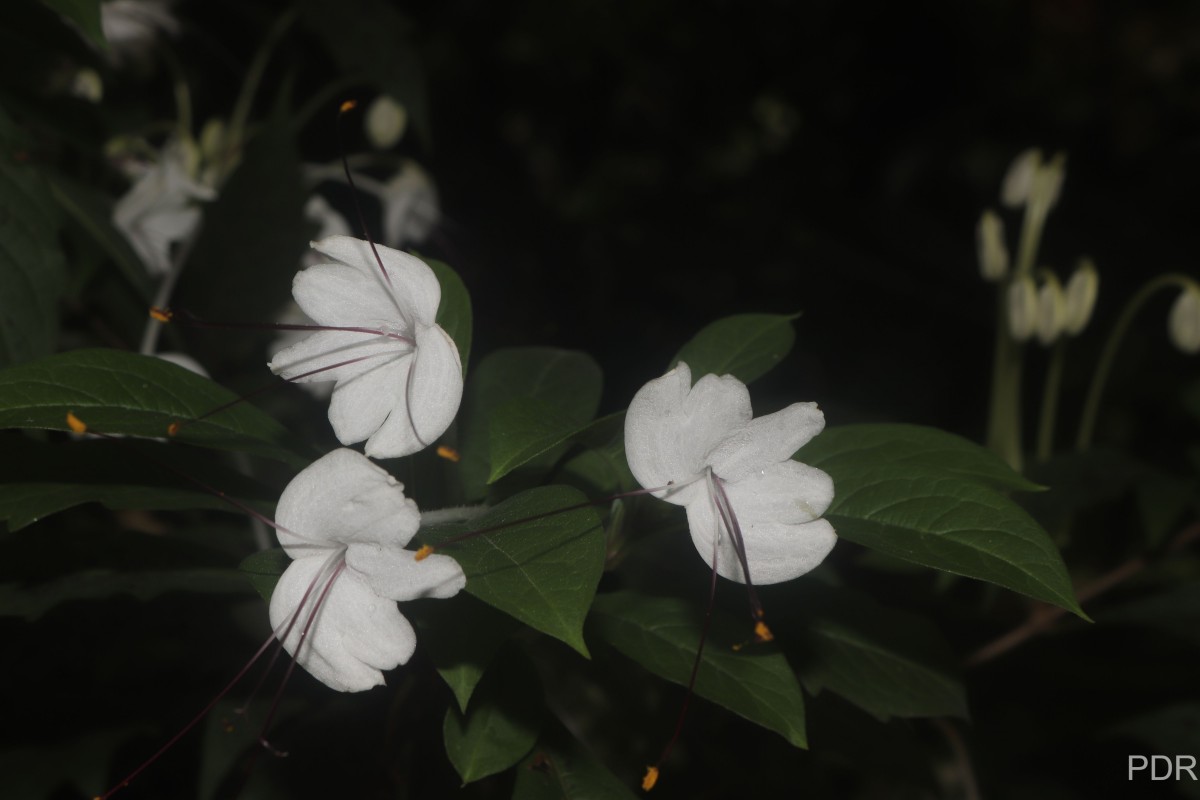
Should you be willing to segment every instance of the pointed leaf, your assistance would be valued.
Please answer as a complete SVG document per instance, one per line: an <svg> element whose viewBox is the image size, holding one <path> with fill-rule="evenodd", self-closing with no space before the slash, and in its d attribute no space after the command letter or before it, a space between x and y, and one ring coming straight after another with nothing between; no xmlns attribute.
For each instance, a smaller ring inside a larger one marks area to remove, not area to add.
<svg viewBox="0 0 1200 800"><path fill-rule="evenodd" d="M454 341L458 349L465 377L467 369L472 341L472 306L469 293L459 274L443 262L421 257L428 264L435 274L441 287L441 301L437 312L436 321Z"/></svg>
<svg viewBox="0 0 1200 800"><path fill-rule="evenodd" d="M488 671L479 687L476 698L465 715L452 707L447 710L443 730L447 755L465 784L508 769L522 759L533 746L537 738L543 712L542 688L534 665L517 648L508 648Z"/></svg>
<svg viewBox="0 0 1200 800"><path fill-rule="evenodd" d="M826 515L841 537L895 557L943 571L990 582L1084 616L1075 598L1069 575L1056 547L1041 526L1012 500L991 487L998 484L1012 487L1023 482L997 471L982 447L973 459L966 442L947 448L943 431L904 426L850 426L827 430L798 452L797 459L826 471L834 480L836 497Z"/></svg>
<svg viewBox="0 0 1200 800"><path fill-rule="evenodd" d="M715 615L710 637L706 644L696 683L696 693L781 736L796 747L807 748L804 721L804 704L799 682L784 656L760 646L734 651L732 645L747 638L746 627ZM628 590L596 597L592 615L595 635L650 671L677 684L687 686L701 632L703 612L678 599L646 596Z"/></svg>
<svg viewBox="0 0 1200 800"><path fill-rule="evenodd" d="M274 589L280 577L290 564L292 560L282 548L272 548L267 550L257 552L247 557L239 564L238 569L250 582L253 587L268 604Z"/></svg>
<svg viewBox="0 0 1200 800"><path fill-rule="evenodd" d="M605 554L603 530L595 510L586 506L587 500L579 491L558 485L526 491L502 503L473 521L469 530L491 532L447 545L440 551L457 559L468 577L467 592L536 629L562 641L587 657L588 653L581 630L603 569ZM467 530L464 525L444 526L421 531L422 540L436 546Z"/></svg>
<svg viewBox="0 0 1200 800"><path fill-rule="evenodd" d="M730 374L745 383L749 383L767 372L780 362L791 350L795 336L792 321L798 316L756 313L731 316L716 321L706 326L681 348L671 363L672 369L680 360L687 363L695 379L709 373L720 375Z"/></svg>
<svg viewBox="0 0 1200 800"><path fill-rule="evenodd" d="M121 351L98 349L72 351L0 371L0 428L69 430L66 413L72 412L93 430L114 434L162 438L171 423L189 421L237 399L235 395L211 381L165 360ZM245 451L302 466L307 462L284 447L287 431L274 420L249 404L244 402L180 429L176 441L212 448Z"/></svg>
<svg viewBox="0 0 1200 800"><path fill-rule="evenodd" d="M427 651L436 668L455 696L460 711L466 712L472 694L498 650L519 628L519 624L511 617L501 613L469 595L460 594L448 600L423 600L406 605L405 613L419 628L418 640Z"/></svg>

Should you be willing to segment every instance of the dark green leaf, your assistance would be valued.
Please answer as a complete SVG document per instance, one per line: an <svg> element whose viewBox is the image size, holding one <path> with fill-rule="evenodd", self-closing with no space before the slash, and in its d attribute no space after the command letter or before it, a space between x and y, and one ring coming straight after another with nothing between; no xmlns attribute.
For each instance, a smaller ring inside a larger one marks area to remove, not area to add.
<svg viewBox="0 0 1200 800"><path fill-rule="evenodd" d="M634 800L637 796L613 774L557 721L552 721L545 725L534 749L517 769L513 800Z"/></svg>
<svg viewBox="0 0 1200 800"><path fill-rule="evenodd" d="M704 652L696 683L696 693L781 736L796 747L806 748L803 696L797 679L784 656L760 646L734 651L732 645L746 639L748 628L716 615ZM596 636L662 678L687 686L700 637L703 612L692 608L679 599L646 596L627 590L597 597L591 614Z"/></svg>
<svg viewBox="0 0 1200 800"><path fill-rule="evenodd" d="M293 561L282 548L273 548L264 551L260 551L245 558L239 565L238 569L250 582L253 587L265 601L269 602L274 589L280 577Z"/></svg>
<svg viewBox="0 0 1200 800"><path fill-rule="evenodd" d="M116 572L111 570L90 570L32 586L12 584L0 584L0 616L16 616L32 621L59 604L74 600L90 600L128 594L143 601L155 598L165 593L177 591L207 594L241 594L251 590L243 575L232 569L213 569L199 568L159 571Z"/></svg>
<svg viewBox="0 0 1200 800"><path fill-rule="evenodd" d="M480 361L467 385L460 419L462 460L459 465L466 497L474 500L484 495L489 477L497 475L496 465L504 463L509 471L523 465L528 469L548 469L563 453L565 444L539 450L549 440L567 438L592 420L599 403L602 379L600 369L591 357L579 352L550 348L531 348L500 349ZM523 437L534 435L521 430L528 422L520 407L527 401L536 401L541 409L554 408L555 419L552 430L537 432L537 447L530 447Z"/></svg>
<svg viewBox="0 0 1200 800"><path fill-rule="evenodd" d="M338 3L305 0L300 6L306 24L324 43L343 72L372 82L404 106L415 129L427 145L431 143L431 136L425 71L413 36L413 25L396 8L382 0L344 0Z"/></svg>
<svg viewBox="0 0 1200 800"><path fill-rule="evenodd" d="M493 483L509 473L514 469L552 450L566 442L579 428L574 422L560 413L554 405L538 398L515 398L507 404L497 409L489 421L490 432L491 471L487 483Z"/></svg>
<svg viewBox="0 0 1200 800"><path fill-rule="evenodd" d="M57 304L65 283L66 265L58 244L61 215L37 166L12 157L24 146L7 116L0 110L0 149L6 156L0 160L0 288L0 366L26 362L50 353L59 328Z"/></svg>
<svg viewBox="0 0 1200 800"><path fill-rule="evenodd" d="M956 671L954 654L935 627L923 618L878 604L847 589L806 581L802 587L791 588L788 605L771 604L771 626L797 666L806 689L814 695L828 688L878 718L967 716L966 693Z"/></svg>
<svg viewBox="0 0 1200 800"><path fill-rule="evenodd" d="M0 428L69 430L66 413L72 412L94 430L109 433L162 438L172 422L185 422L237 399L232 393L209 380L169 362L118 350L74 350L0 372ZM279 459L299 466L307 462L283 447L288 433L274 420L247 403L241 403L178 430L177 441L213 448L238 450Z"/></svg>
<svg viewBox="0 0 1200 800"><path fill-rule="evenodd" d="M406 605L405 613L418 625L420 646L425 648L439 673L454 694L461 711L466 711L471 696L492 659L501 646L520 626L515 620L466 594L460 594L448 600L422 600Z"/></svg>
<svg viewBox="0 0 1200 800"><path fill-rule="evenodd" d="M576 490L560 486L535 488L513 497L474 520L469 530L491 532L447 545L440 551L457 559L468 577L467 592L536 629L562 641L587 656L581 629L604 566L605 550L603 530L595 511L589 507L569 508L586 504L586 498ZM467 529L459 524L421 531L422 540L438 546Z"/></svg>
<svg viewBox="0 0 1200 800"><path fill-rule="evenodd" d="M450 267L440 261L422 258L434 272L441 286L441 300L437 313L436 321L451 337L458 348L465 376L467 371L472 339L473 320L471 299L468 291L460 276Z"/></svg>
<svg viewBox="0 0 1200 800"><path fill-rule="evenodd" d="M474 699L465 715L452 707L447 710L443 730L447 755L465 784L502 771L514 765L528 753L536 741L543 712L542 688L534 665L516 647L504 651L482 680Z"/></svg>
<svg viewBox="0 0 1200 800"><path fill-rule="evenodd" d="M76 24L82 32L100 47L107 49L108 45L101 23L100 0L41 0L45 4Z"/></svg>
<svg viewBox="0 0 1200 800"><path fill-rule="evenodd" d="M1061 557L1047 533L1023 510L992 485L1017 486L1025 483L1000 471L983 447L971 458L969 442L947 447L947 433L911 426L869 425L829 429L805 446L796 457L831 474L837 495L826 516L842 538L917 564L994 583L1082 615Z"/></svg>
<svg viewBox="0 0 1200 800"><path fill-rule="evenodd" d="M756 314L741 314L720 319L706 326L681 348L671 363L671 369L680 361L687 363L695 380L708 373L720 375L730 374L745 383L749 383L767 372L780 362L791 350L795 336L792 322L798 315Z"/></svg>

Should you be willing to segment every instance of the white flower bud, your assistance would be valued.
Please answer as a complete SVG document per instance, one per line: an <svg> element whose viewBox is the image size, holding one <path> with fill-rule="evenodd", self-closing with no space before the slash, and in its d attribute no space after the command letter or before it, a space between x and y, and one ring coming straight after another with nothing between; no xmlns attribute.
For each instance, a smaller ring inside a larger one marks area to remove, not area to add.
<svg viewBox="0 0 1200 800"><path fill-rule="evenodd" d="M989 282L996 282L1001 280L1007 275L1009 267L1009 255L1004 239L1004 228L1002 220L994 211L987 209L982 215L977 225L976 233L978 257L982 277Z"/></svg>
<svg viewBox="0 0 1200 800"><path fill-rule="evenodd" d="M1038 206L1046 214L1057 204L1065 176L1065 155L1059 152L1051 161L1041 166L1035 173L1030 195L1029 202Z"/></svg>
<svg viewBox="0 0 1200 800"><path fill-rule="evenodd" d="M1013 281L1008 290L1009 329L1012 336L1016 341L1021 342L1026 340L1034 333L1037 321L1038 294L1034 282L1027 274Z"/></svg>
<svg viewBox="0 0 1200 800"><path fill-rule="evenodd" d="M1001 193L1001 201L1006 207L1015 208L1023 206L1028 200L1033 186L1035 175L1041 166L1042 154L1039 148L1029 148L1021 153L1012 161L1003 181Z"/></svg>
<svg viewBox="0 0 1200 800"><path fill-rule="evenodd" d="M1180 294L1173 305L1168 318L1168 332L1172 343L1184 353L1190 355L1200 352L1200 290L1189 284Z"/></svg>
<svg viewBox="0 0 1200 800"><path fill-rule="evenodd" d="M98 72L91 68L82 68L76 72L71 81L69 93L73 96L94 104L100 102L103 98L103 82Z"/></svg>
<svg viewBox="0 0 1200 800"><path fill-rule="evenodd" d="M1094 308L1098 293L1098 273L1091 259L1086 257L1081 259L1065 288L1065 310L1064 331L1067 335L1076 336L1086 327Z"/></svg>
<svg viewBox="0 0 1200 800"><path fill-rule="evenodd" d="M375 148L381 150L391 149L402 137L407 126L407 113L405 108L389 95L380 95L371 104L366 113L364 123L366 135Z"/></svg>
<svg viewBox="0 0 1200 800"><path fill-rule="evenodd" d="M1064 295L1059 280L1050 273L1039 289L1037 296L1036 331L1039 342L1044 346L1052 345L1063 332L1066 315L1066 308Z"/></svg>

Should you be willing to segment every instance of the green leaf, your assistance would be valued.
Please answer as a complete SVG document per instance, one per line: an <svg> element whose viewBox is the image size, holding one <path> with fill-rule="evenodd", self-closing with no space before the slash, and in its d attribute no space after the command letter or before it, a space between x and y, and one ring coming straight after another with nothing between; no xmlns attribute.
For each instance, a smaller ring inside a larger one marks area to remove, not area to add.
<svg viewBox="0 0 1200 800"><path fill-rule="evenodd" d="M472 694L497 651L520 626L514 619L466 594L460 594L448 600L419 600L407 605L404 613L420 627L419 640L428 653L436 668L453 693L461 711L465 712Z"/></svg>
<svg viewBox="0 0 1200 800"><path fill-rule="evenodd" d="M32 162L25 163L11 156L15 152L21 152L25 145L7 116L0 110L0 145L6 157L0 160L0 288L0 366L26 362L50 353L59 328L57 304L65 283L66 265L58 243L61 215L39 170Z"/></svg>
<svg viewBox="0 0 1200 800"><path fill-rule="evenodd" d="M796 458L826 471L833 479L837 495L826 516L841 537L906 561L995 584L1066 609L1086 618L1077 603L1063 559L1046 532L1019 506L992 486L1023 487L1026 482L1002 471L988 452L961 439L949 446L947 433L913 426L865 425L828 429L802 449Z"/></svg>
<svg viewBox="0 0 1200 800"><path fill-rule="evenodd" d="M510 647L498 658L496 663L483 678L473 702L465 715L453 707L447 709L443 730L447 755L465 784L500 772L514 765L528 753L536 741L543 712L542 688L533 664L516 647Z"/></svg>
<svg viewBox="0 0 1200 800"><path fill-rule="evenodd" d="M806 690L815 695L826 689L840 695L882 721L895 717L920 717L967 716L966 692L957 674L954 653L933 625L921 617L880 605L852 591L810 581L789 590L787 604L771 603L770 624L799 671Z"/></svg>
<svg viewBox="0 0 1200 800"><path fill-rule="evenodd" d="M274 548L257 552L247 557L239 564L238 569L265 601L269 602L274 589L280 577L293 561L282 548Z"/></svg>
<svg viewBox="0 0 1200 800"><path fill-rule="evenodd" d="M421 540L434 545L446 545L441 551L457 560L468 577L467 591L487 603L538 630L560 640L587 657L588 653L581 630L604 566L605 550L603 531L596 513L591 507L569 508L586 504L586 497L576 490L560 486L535 488L512 497L471 522L470 531L491 531L450 545L447 540L468 530L463 525L443 526L421 531Z"/></svg>
<svg viewBox="0 0 1200 800"><path fill-rule="evenodd" d="M0 616L14 616L34 621L59 604L74 600L92 600L128 594L143 602L167 593L177 591L207 594L242 594L251 590L243 576L233 569L196 568L173 570L147 570L121 572L105 569L89 570L31 586L15 584L0 584Z"/></svg>
<svg viewBox="0 0 1200 800"><path fill-rule="evenodd" d="M422 257L434 272L441 286L441 301L437 312L436 321L454 341L458 349L465 377L467 371L472 339L473 316L470 295L460 276L449 266L439 261Z"/></svg>
<svg viewBox="0 0 1200 800"><path fill-rule="evenodd" d="M533 470L547 470L564 452L566 444L546 446L547 442L564 441L592 420L599 403L602 379L600 368L590 356L580 352L551 348L532 347L499 350L482 359L474 370L466 388L461 416L460 471L467 500L484 496L489 479L495 480L520 466ZM553 408L553 417L541 430L530 430L530 421L521 406L532 402L545 411Z"/></svg>
<svg viewBox="0 0 1200 800"><path fill-rule="evenodd" d="M343 0L337 4L317 0L305 0L300 6L306 25L323 41L336 62L347 75L371 81L405 107L408 117L426 145L432 144L425 72L413 34L415 26L393 6L381 0Z"/></svg>
<svg viewBox="0 0 1200 800"><path fill-rule="evenodd" d="M98 441L38 443L16 433L0 437L7 458L0 466L0 517L12 532L54 513L88 502L98 502L110 509L144 509L167 510L210 508L234 510L232 504L186 480L178 473L163 469L161 463L168 463L181 473L244 501L253 498L266 500L275 494L238 473L221 466L209 454L197 450L145 444L138 445L146 459L133 458L118 442Z"/></svg>
<svg viewBox="0 0 1200 800"><path fill-rule="evenodd" d="M41 0L44 4L74 22L84 34L103 49L108 49L108 43L105 37L101 23L100 0Z"/></svg>
<svg viewBox="0 0 1200 800"><path fill-rule="evenodd" d="M636 800L637 796L559 723L554 720L544 726L535 748L517 769L513 800Z"/></svg>
<svg viewBox="0 0 1200 800"><path fill-rule="evenodd" d="M74 350L0 372L0 428L69 430L66 415L72 412L93 430L108 433L161 438L171 423L191 420L237 399L232 393L209 380L162 359L114 350ZM246 402L182 427L175 438L180 442L220 449L243 451L278 459L300 467L308 462L283 447L288 433L277 422Z"/></svg>
<svg viewBox="0 0 1200 800"><path fill-rule="evenodd" d="M671 363L671 369L681 360L687 363L695 380L708 373L720 375L730 374L745 383L750 383L777 365L790 351L794 343L795 335L792 322L798 315L784 315L755 313L730 316L716 321L706 326L681 348Z"/></svg>
<svg viewBox="0 0 1200 800"><path fill-rule="evenodd" d="M696 693L781 736L796 747L807 748L804 724L804 704L800 684L784 656L760 646L734 651L731 645L745 640L748 628L716 615L703 654L696 684ZM593 630L598 637L655 674L683 686L687 686L700 637L703 613L678 599L646 596L628 590L596 597L592 613Z"/></svg>

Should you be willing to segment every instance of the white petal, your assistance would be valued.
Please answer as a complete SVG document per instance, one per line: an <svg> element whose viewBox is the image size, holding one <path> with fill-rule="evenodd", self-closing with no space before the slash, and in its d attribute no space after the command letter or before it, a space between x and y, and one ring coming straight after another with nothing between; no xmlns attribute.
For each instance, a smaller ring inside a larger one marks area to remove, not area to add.
<svg viewBox="0 0 1200 800"><path fill-rule="evenodd" d="M771 465L786 461L802 446L824 429L824 418L816 403L794 403L777 412L750 421L731 432L710 454L708 461L717 475L728 482L736 482Z"/></svg>
<svg viewBox="0 0 1200 800"><path fill-rule="evenodd" d="M678 444L678 427L684 401L691 387L691 374L687 363L680 362L675 368L659 378L649 381L634 395L626 415L624 436L626 457L631 472L644 488L663 486L673 481L680 482L698 471L699 464L684 464ZM664 498L680 505L685 501L677 496Z"/></svg>
<svg viewBox="0 0 1200 800"><path fill-rule="evenodd" d="M820 564L835 544L837 538L831 525L823 519L804 524L790 524L775 522L742 520L739 516L739 522L744 538L751 579L755 585L765 585L787 581L804 574ZM693 542L705 562L712 566L713 537L718 535L718 520L711 499L705 496L688 505L688 520ZM746 580L731 537L723 528L719 532L717 572L724 577L744 584Z"/></svg>
<svg viewBox="0 0 1200 800"><path fill-rule="evenodd" d="M725 492L741 525L756 522L773 522L789 524L807 523L821 517L834 499L834 487L831 477L821 470L795 461L788 460L771 466L736 483L725 483Z"/></svg>
<svg viewBox="0 0 1200 800"><path fill-rule="evenodd" d="M344 444L351 444L371 438L390 417L406 417L408 413L404 392L412 362L412 355L405 355L347 381L339 381L332 395L328 413L329 420L339 441ZM368 448L368 455L379 456Z"/></svg>
<svg viewBox="0 0 1200 800"><path fill-rule="evenodd" d="M420 451L434 442L447 429L457 413L463 390L462 370L456 345L438 325L431 328L418 328L417 337L418 344L410 370L397 390L400 394L392 413L367 442L365 452L375 458L399 457Z"/></svg>
<svg viewBox="0 0 1200 800"><path fill-rule="evenodd" d="M396 601L406 601L422 598L446 599L455 595L466 586L466 578L460 565L452 558L445 555L433 554L420 561L416 560L414 551L405 550L373 544L354 544L347 550L346 559L348 566L360 574L375 594Z"/></svg>
<svg viewBox="0 0 1200 800"><path fill-rule="evenodd" d="M323 594L330 571L324 569L328 560L319 556L295 560L280 578L271 597L270 616L272 627L282 636L287 627L289 618L307 594L305 607L300 609L282 642L289 653L297 656L297 662L321 682L338 691L362 691L384 683L381 670L389 670L408 661L415 649L416 639L412 627L400 613L394 601L376 596L363 580L348 568L338 575L312 618L312 610ZM304 644L297 655L296 649L302 640Z"/></svg>
<svg viewBox="0 0 1200 800"><path fill-rule="evenodd" d="M345 264L375 271L384 285L388 287L407 321L428 326L435 324L436 313L440 302L441 287L431 269L418 258L382 245L376 245L374 253L369 242L346 236L332 236L311 244L316 250ZM375 256L376 251L391 281L384 281ZM339 324L354 324L344 320Z"/></svg>
<svg viewBox="0 0 1200 800"><path fill-rule="evenodd" d="M420 514L414 502L404 496L403 485L364 456L355 451L343 448L330 452L300 472L284 490L276 509L276 522L287 530L277 532L280 543L292 558L310 556L323 544L330 546L360 542L375 542L402 549L414 535L420 524Z"/></svg>
<svg viewBox="0 0 1200 800"><path fill-rule="evenodd" d="M286 379L304 383L334 380L348 380L380 366L391 360L402 358L413 350L410 345L387 337L346 331L317 331L297 343L279 351L268 364L269 368Z"/></svg>
<svg viewBox="0 0 1200 800"><path fill-rule="evenodd" d="M364 265L329 264L323 263L298 272L294 278L292 292L294 298L305 314L320 324L377 328L393 333L408 334L407 326L402 319L401 307L397 304L377 268L373 270Z"/></svg>

